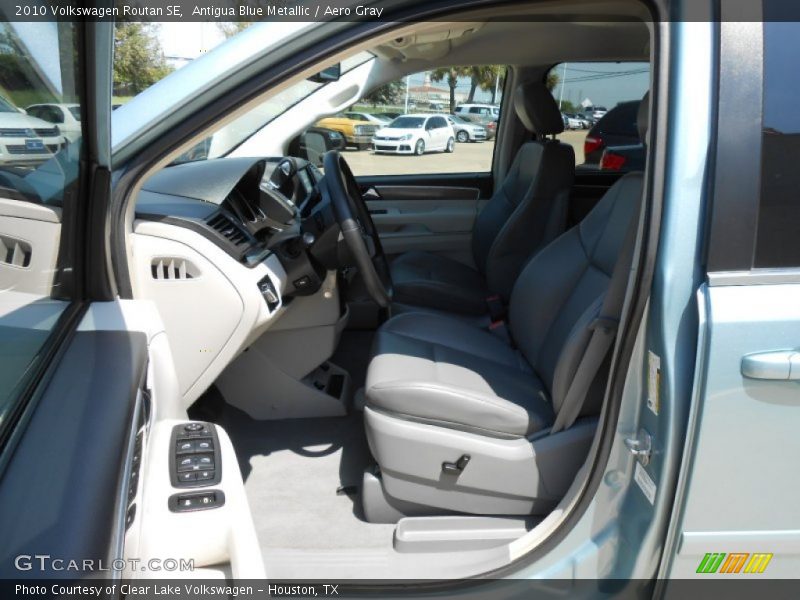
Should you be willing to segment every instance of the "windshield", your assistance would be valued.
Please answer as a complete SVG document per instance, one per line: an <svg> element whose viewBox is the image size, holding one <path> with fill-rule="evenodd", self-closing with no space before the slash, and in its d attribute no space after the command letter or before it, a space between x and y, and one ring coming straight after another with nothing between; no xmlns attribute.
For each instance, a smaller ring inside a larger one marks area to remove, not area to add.
<svg viewBox="0 0 800 600"><path fill-rule="evenodd" d="M411 129L415 129L422 128L424 124L425 119L421 117L399 117L392 122L387 128Z"/></svg>
<svg viewBox="0 0 800 600"><path fill-rule="evenodd" d="M76 120L80 121L81 117L80 112L80 107L76 105L74 106L69 106L68 109L73 116Z"/></svg>
<svg viewBox="0 0 800 600"><path fill-rule="evenodd" d="M454 115L453 115L449 117L450 121L459 124L466 124L469 123L462 118Z"/></svg>
<svg viewBox="0 0 800 600"><path fill-rule="evenodd" d="M218 130L213 134L176 159L175 164L215 158L227 155L275 119L328 84L302 80L284 90ZM341 70L342 75L374 58L373 53L361 52L342 61ZM367 121L364 117L358 115L357 119Z"/></svg>
<svg viewBox="0 0 800 600"><path fill-rule="evenodd" d="M0 98L0 112L18 112L13 106L6 101L4 99Z"/></svg>

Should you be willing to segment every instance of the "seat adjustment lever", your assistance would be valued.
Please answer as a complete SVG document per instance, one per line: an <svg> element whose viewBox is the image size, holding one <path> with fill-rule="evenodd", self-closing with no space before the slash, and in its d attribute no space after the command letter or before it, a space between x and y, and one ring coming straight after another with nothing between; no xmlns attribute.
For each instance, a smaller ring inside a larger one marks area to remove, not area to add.
<svg viewBox="0 0 800 600"><path fill-rule="evenodd" d="M451 462L442 462L442 471L449 474L459 474L465 469L469 462L471 458L469 455L463 454L455 463Z"/></svg>

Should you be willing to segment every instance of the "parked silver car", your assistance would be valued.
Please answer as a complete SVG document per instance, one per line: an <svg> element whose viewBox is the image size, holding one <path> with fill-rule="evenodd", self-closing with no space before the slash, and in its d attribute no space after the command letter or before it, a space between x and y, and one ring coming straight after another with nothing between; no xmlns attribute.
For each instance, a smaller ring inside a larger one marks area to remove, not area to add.
<svg viewBox="0 0 800 600"><path fill-rule="evenodd" d="M487 138L486 128L482 126L470 122L456 115L449 115L447 118L453 127L456 134L456 139L459 143L485 141Z"/></svg>

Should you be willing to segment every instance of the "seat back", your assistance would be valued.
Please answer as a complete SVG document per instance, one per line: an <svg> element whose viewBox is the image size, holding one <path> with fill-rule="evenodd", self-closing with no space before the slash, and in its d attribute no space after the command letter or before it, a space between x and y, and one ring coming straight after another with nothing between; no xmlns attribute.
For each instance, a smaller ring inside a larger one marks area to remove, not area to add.
<svg viewBox="0 0 800 600"><path fill-rule="evenodd" d="M509 308L509 321L511 332L520 349L549 391L555 413L559 410L591 335L590 325L598 316L616 263L632 219L640 207L643 185L643 174L629 173L616 182L580 224L567 231L541 251L526 265L514 287ZM640 109L640 137L645 141L649 102L646 95Z"/></svg>
<svg viewBox="0 0 800 600"><path fill-rule="evenodd" d="M546 86L538 81L519 85L514 95L514 107L518 117L527 130L539 136L540 140L525 143L518 151L503 182L477 217L473 233L472 250L476 265L486 279L488 289L508 300L514 283L527 260L538 249L543 247L562 232L566 223L568 200L574 177L575 157L572 147L554 140L545 140L544 136L557 134L563 131L563 122L559 109Z"/></svg>

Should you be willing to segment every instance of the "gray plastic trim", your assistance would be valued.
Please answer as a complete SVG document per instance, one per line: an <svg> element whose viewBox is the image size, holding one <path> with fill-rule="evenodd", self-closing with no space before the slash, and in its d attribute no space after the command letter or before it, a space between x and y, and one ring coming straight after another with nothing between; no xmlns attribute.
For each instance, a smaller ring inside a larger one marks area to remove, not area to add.
<svg viewBox="0 0 800 600"><path fill-rule="evenodd" d="M505 545L529 532L541 520L533 517L508 518L502 517L449 516L437 517L408 517L400 520L395 531L394 548L397 552L408 553L431 552L453 552L469 550L478 550Z"/></svg>

